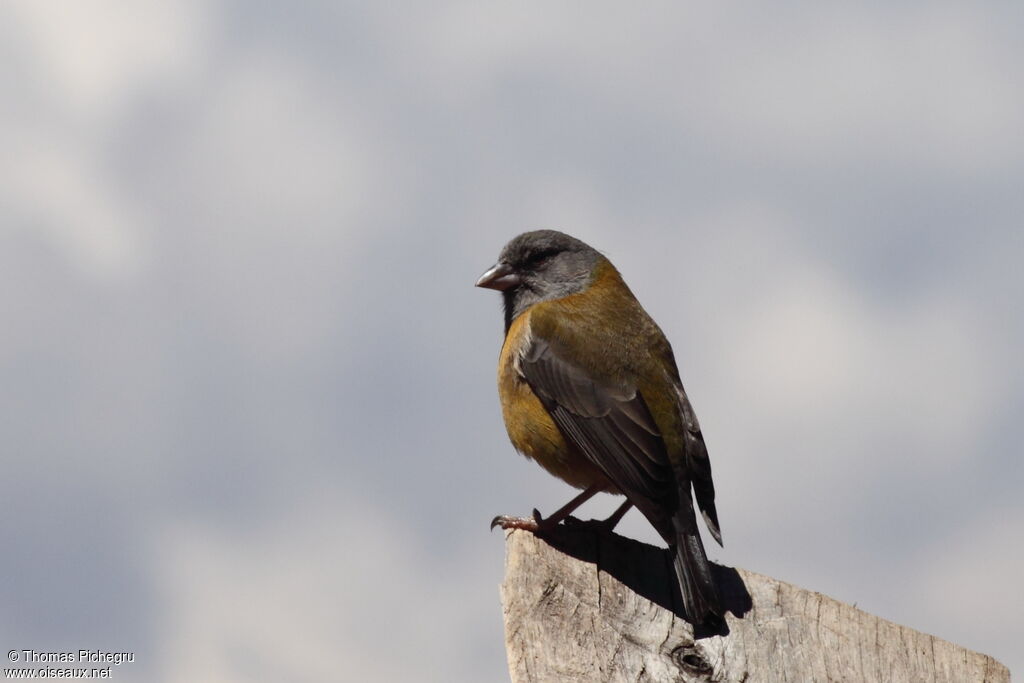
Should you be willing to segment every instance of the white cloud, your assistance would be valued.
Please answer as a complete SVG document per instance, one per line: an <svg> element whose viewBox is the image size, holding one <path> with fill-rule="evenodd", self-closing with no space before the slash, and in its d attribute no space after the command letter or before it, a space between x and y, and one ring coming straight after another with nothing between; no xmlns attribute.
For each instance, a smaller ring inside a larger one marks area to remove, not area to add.
<svg viewBox="0 0 1024 683"><path fill-rule="evenodd" d="M933 292L928 299L902 302L884 310L870 304L847 282L813 262L796 259L779 267L776 281L765 282L744 304L745 318L739 328L731 330L722 354L728 387L753 402L752 410L785 433L796 434L797 424L812 425L811 430L855 439L861 458L888 457L900 444L914 447L902 456L929 462L970 457L968 448L1001 398L997 369L989 360L991 341L969 313L966 302L944 292ZM879 449L878 437L900 440Z"/></svg>
<svg viewBox="0 0 1024 683"><path fill-rule="evenodd" d="M362 202L376 178L378 167L367 148L375 137L369 123L360 119L356 100L340 101L324 90L307 68L274 52L249 55L220 72L213 93L196 100L197 112L183 149L173 151L176 177L193 179L189 186L216 213L222 228L259 218L309 235L329 219L331 229L346 229L342 220ZM238 225L238 232L251 226Z"/></svg>
<svg viewBox="0 0 1024 683"><path fill-rule="evenodd" d="M197 68L207 41L207 30L212 26L204 3L147 1L127 3L112 0L84 3L44 3L23 0L5 4L7 17L29 44L31 62L37 71L24 76L34 79L59 106L88 117L109 115L143 87L163 88Z"/></svg>
<svg viewBox="0 0 1024 683"><path fill-rule="evenodd" d="M962 174L988 167L999 167L1018 158L1021 148L1016 129L1024 111L1024 91L1016 77L1015 60L1003 52L997 19L979 6L925 4L901 9L888 6L881 12L865 12L846 7L817 7L802 15L798 22L749 35L742 52L724 64L711 97L716 116L722 123L719 134L730 138L730 144L749 147L776 158L834 164L870 156L874 159L925 168L938 164L944 171Z"/></svg>
<svg viewBox="0 0 1024 683"><path fill-rule="evenodd" d="M314 357L323 344L336 342L346 306L355 300L348 295L354 264L373 235L368 226L383 223L404 207L393 195L401 174L389 141L366 116L354 92L343 98L319 81L317 71L272 49L228 61L212 79L213 87L191 94L190 107L155 173L166 180L165 192L177 201L171 212L191 236L182 240L181 262L174 265L189 274L187 285L222 329L233 335L240 354L292 364Z"/></svg>
<svg viewBox="0 0 1024 683"><path fill-rule="evenodd" d="M993 322L977 312L955 279L921 293L881 302L845 271L829 267L829 262L795 235L814 233L796 230L798 218L761 207L736 205L690 221L688 242L664 252L686 256L687 275L674 277L674 284L686 292L681 303L678 290L657 293L656 309L677 313L688 309L706 323L695 329L667 319L691 347L696 343L714 351L703 356L715 365L699 369L715 392L714 401L727 406L731 418L743 415L746 426L734 423L728 432L746 436L748 448L766 438L801 441L810 437L819 447L830 443L862 458L885 457L900 449L909 462L950 462L969 457L970 445L1010 389L997 361L1004 349ZM669 267L662 262L656 273Z"/></svg>
<svg viewBox="0 0 1024 683"><path fill-rule="evenodd" d="M1 193L10 212L4 229L33 231L60 250L81 272L100 279L122 278L137 272L147 263L153 219L126 191L107 164L100 141L117 135L118 115L143 92L165 90L192 73L200 61L208 19L196 3L121 3L113 1L53 4L32 2L6 3L0 15L6 21L8 36L19 45L18 93L25 98L9 108L2 120L10 140L0 165Z"/></svg>
<svg viewBox="0 0 1024 683"><path fill-rule="evenodd" d="M495 661L485 661L485 671L473 670L481 664L473 643L482 629L500 639L500 608L497 586L481 580L487 576L471 555L437 560L425 549L430 539L418 539L376 505L339 493L309 498L285 516L234 533L213 529L208 524L190 525L175 521L160 537L154 556L155 574L164 593L159 658L169 681L191 681L454 680L482 680L500 673L491 669Z"/></svg>
<svg viewBox="0 0 1024 683"><path fill-rule="evenodd" d="M89 154L72 141L58 141L36 130L37 134L16 139L9 148L10 156L0 163L0 192L10 212L5 230L32 230L58 248L67 260L83 272L101 279L116 279L132 275L145 265L149 257L147 239L151 226L145 213L126 196L102 166Z"/></svg>
<svg viewBox="0 0 1024 683"><path fill-rule="evenodd" d="M457 3L412 23L407 39L424 53L417 66L440 93L471 101L513 76L529 74L563 82L568 97L584 92L599 109L595 115L627 111L632 124L679 126L680 134L708 138L724 160L730 155L769 159L779 163L827 165L862 163L867 155L877 163L962 175L1013 164L1022 154L1016 123L1024 117L1024 92L997 15L988 8L952 3L856 8L806 5L802 11L752 12L750 7L673 6L641 10L606 4L588 5L584 14L574 5L539 8L529 3L497 6Z"/></svg>
<svg viewBox="0 0 1024 683"><path fill-rule="evenodd" d="M583 85L601 90L635 86L650 96L656 94L645 87L664 72L653 66L688 51L690 45L701 42L708 24L723 19L729 10L718 6L694 5L639 9L615 3L589 3L581 14L582 5L565 4L540 6L535 3L520 3L489 6L471 2L452 2L445 11L431 13L423 19L429 29L418 34L430 40L422 46L445 72L472 85L484 85L516 68L540 68L550 73L575 76L583 80Z"/></svg>
<svg viewBox="0 0 1024 683"><path fill-rule="evenodd" d="M914 605L923 614L922 623L944 623L942 637L994 656L1008 666L1018 663L1020 648L1019 631L1005 621L1024 609L1024 593L1019 588L1020 577L1024 575L1024 546L1019 541L1024 538L1024 511L1017 503L992 507L987 513L953 535L944 538L917 559L915 575L921 579L912 585L915 590Z"/></svg>

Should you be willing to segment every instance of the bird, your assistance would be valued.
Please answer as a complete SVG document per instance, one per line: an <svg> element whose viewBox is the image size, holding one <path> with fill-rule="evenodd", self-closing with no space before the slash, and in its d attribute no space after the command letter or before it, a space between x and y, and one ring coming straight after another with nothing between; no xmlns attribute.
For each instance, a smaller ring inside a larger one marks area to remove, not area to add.
<svg viewBox="0 0 1024 683"><path fill-rule="evenodd" d="M546 519L534 508L532 517L497 516L490 528L524 529L539 533L547 532L598 492L624 495L626 500L603 524L610 530L633 505L644 515L669 546L687 620L694 625L720 623L722 604L709 564L694 511L694 499L713 538L722 546L710 461L701 428L683 386L671 346L660 328L643 308L609 259L583 241L556 230L534 230L516 236L501 249L497 263L481 274L475 286L499 291L502 295L505 335L498 362L498 388L504 423L514 448L555 476L582 492Z"/></svg>

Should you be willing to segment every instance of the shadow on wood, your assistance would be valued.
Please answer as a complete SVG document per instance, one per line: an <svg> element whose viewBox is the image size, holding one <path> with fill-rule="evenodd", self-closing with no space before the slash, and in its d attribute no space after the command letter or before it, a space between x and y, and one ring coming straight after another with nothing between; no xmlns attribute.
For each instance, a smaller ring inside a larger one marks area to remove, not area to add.
<svg viewBox="0 0 1024 683"><path fill-rule="evenodd" d="M673 555L668 549L656 547L603 530L570 517L567 524L560 525L538 537L555 549L580 561L589 563L611 576L638 595L672 613L680 619L686 618L673 564ZM711 563L712 574L719 591L723 607L735 617L742 618L752 607L751 598L739 573L733 568ZM697 631L695 639L728 634L728 624L722 620L720 627L709 625Z"/></svg>
<svg viewBox="0 0 1024 683"><path fill-rule="evenodd" d="M584 523L556 528L541 538L520 530L506 534L506 573L502 588L506 643L510 672L513 682L668 681L729 681L733 682L816 681L960 682L1009 683L1009 671L992 658L874 616L823 595L741 569L714 566L715 576L727 607L726 627L716 633L696 633L680 615L681 602L668 551L595 529Z"/></svg>

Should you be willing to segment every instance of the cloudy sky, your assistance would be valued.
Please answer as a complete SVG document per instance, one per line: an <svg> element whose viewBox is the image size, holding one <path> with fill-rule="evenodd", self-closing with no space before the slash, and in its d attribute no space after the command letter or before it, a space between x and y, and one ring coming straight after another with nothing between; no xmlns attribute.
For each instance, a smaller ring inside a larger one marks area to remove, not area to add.
<svg viewBox="0 0 1024 683"><path fill-rule="evenodd" d="M498 295L471 287L507 239L528 228L559 227L605 251L670 338L712 451L725 544L712 558L804 586L1022 667L1024 544L1020 427L1024 401L1024 234L1023 27L1020 3L650 3L478 3L24 2L0 6L0 367L4 515L0 515L0 644L7 649L134 651L137 659L114 675L120 681L497 681L506 678L498 592L503 560L502 535L486 531L493 514L554 510L573 492L512 452L501 424L493 379L502 326ZM631 512L620 531L653 542L647 522ZM617 503L606 496L581 512L598 517Z"/></svg>

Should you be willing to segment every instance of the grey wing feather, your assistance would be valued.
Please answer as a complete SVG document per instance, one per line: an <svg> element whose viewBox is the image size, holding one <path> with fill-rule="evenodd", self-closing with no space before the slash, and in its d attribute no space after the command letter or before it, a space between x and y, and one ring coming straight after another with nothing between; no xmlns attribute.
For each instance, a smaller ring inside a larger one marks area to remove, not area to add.
<svg viewBox="0 0 1024 683"><path fill-rule="evenodd" d="M687 463L696 500L708 529L719 545L723 545L714 499L715 493L709 456L696 416L681 384L676 383L683 423L686 429L685 440L685 448Z"/></svg>

